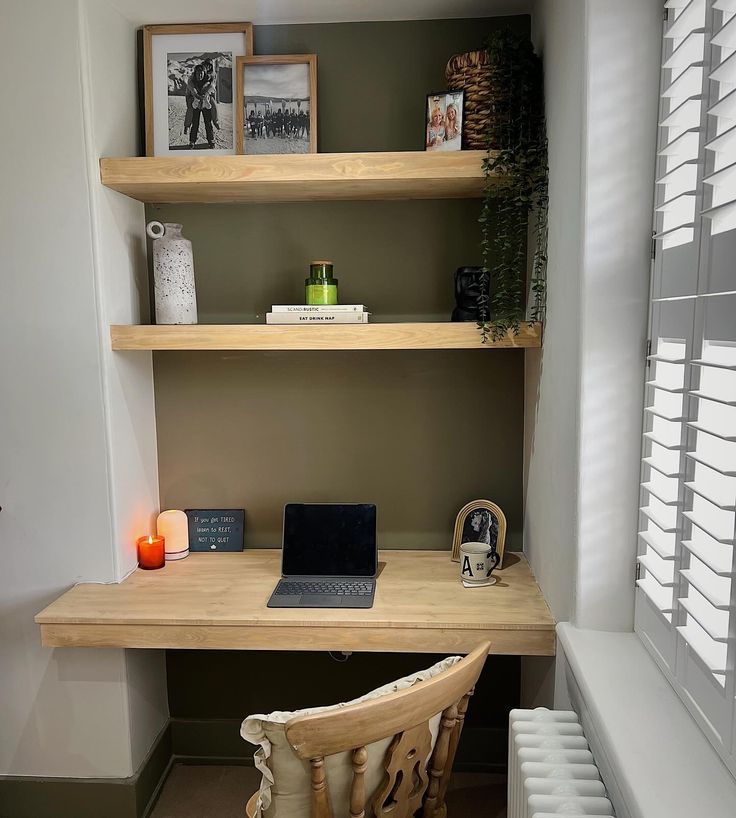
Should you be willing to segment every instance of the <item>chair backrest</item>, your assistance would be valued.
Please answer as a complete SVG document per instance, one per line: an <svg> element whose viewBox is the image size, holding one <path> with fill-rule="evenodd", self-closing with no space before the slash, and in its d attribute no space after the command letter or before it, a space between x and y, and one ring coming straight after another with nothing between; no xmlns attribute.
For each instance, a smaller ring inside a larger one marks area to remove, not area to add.
<svg viewBox="0 0 736 818"><path fill-rule="evenodd" d="M490 648L490 643L483 643L456 665L431 679L416 684L410 688L361 703L323 713L297 717L285 724L286 738L297 755L310 762L312 795L311 818L344 818L332 812L324 760L326 756L351 750L353 775L350 792L350 818L365 818L367 801L364 779L367 759L366 746L381 739L393 738L384 760L385 780L375 793L370 794L369 816L379 818L409 818L422 806L422 818L432 818L444 815L444 799L469 700ZM429 722L438 713L442 713L436 743L432 752Z"/></svg>

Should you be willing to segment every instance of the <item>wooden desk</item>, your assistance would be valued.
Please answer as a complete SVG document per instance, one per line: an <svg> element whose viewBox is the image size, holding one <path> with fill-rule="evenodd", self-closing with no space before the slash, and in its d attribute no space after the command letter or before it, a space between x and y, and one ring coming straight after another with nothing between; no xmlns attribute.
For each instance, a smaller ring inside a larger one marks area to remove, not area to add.
<svg viewBox="0 0 736 818"><path fill-rule="evenodd" d="M412 652L468 652L484 639L492 641L491 653L519 655L555 655L554 621L523 555L507 553L496 586L465 590L458 580L459 565L450 561L449 552L419 551L381 551L375 604L371 610L313 609L268 609L265 605L280 575L280 550L252 550L234 554L194 554L159 571L138 570L118 585L82 584L71 589L36 616L45 647L197 648L267 650L334 650Z"/></svg>

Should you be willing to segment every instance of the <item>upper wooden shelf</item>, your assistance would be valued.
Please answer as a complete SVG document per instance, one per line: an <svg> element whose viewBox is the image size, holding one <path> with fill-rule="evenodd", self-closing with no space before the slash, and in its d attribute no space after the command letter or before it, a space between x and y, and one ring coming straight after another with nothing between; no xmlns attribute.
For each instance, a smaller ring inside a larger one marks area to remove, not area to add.
<svg viewBox="0 0 736 818"><path fill-rule="evenodd" d="M523 324L518 335L507 334L503 339L482 344L480 333L475 323L410 323L316 326L247 324L243 325L111 325L112 350L296 350L469 349L527 348L541 346L541 326L537 324Z"/></svg>
<svg viewBox="0 0 736 818"><path fill-rule="evenodd" d="M104 158L100 160L101 181L106 186L143 202L160 203L211 202L286 202L332 200L373 200L463 198L481 197L484 184L482 166L484 151L444 152L394 152L252 156L223 156Z"/></svg>

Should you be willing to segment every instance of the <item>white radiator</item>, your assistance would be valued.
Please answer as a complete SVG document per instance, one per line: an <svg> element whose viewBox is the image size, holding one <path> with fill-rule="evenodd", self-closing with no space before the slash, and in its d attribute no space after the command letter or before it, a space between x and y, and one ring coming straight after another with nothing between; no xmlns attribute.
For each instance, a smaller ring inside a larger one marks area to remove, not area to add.
<svg viewBox="0 0 736 818"><path fill-rule="evenodd" d="M543 708L532 710L511 710L509 720L508 800L508 818L550 818L555 815L596 816L613 817L614 813L576 713L572 711L554 711Z"/></svg>

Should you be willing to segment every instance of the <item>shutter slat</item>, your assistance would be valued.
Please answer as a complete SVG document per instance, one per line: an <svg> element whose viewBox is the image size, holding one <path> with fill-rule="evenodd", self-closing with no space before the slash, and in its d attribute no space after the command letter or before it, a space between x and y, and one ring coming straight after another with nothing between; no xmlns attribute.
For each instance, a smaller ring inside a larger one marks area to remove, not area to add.
<svg viewBox="0 0 736 818"><path fill-rule="evenodd" d="M642 531L637 534L641 540L664 560L675 560L675 554L674 537L670 537L671 544L670 547L665 546L660 539L656 538L650 531Z"/></svg>
<svg viewBox="0 0 736 818"><path fill-rule="evenodd" d="M654 557L646 555L641 555L636 559L656 581L663 587L673 587L675 583L674 580L674 562L669 562L665 563L669 566L670 571L662 571L662 567L657 564ZM661 562L666 562L658 557L655 558Z"/></svg>
<svg viewBox="0 0 736 818"><path fill-rule="evenodd" d="M674 601L672 592L668 589L661 586L652 577L648 576L646 578L637 580L636 584L645 594L657 610L664 614L671 614L674 610Z"/></svg>
<svg viewBox="0 0 736 818"><path fill-rule="evenodd" d="M676 499L665 499L660 491L659 493L650 481L642 484L642 488L658 500L664 505L673 506L679 505L679 501Z"/></svg>
<svg viewBox="0 0 736 818"><path fill-rule="evenodd" d="M701 94L696 94L686 99L670 111L666 116L659 124L661 128L682 128L686 129L693 128L699 128L701 117L701 106L703 98Z"/></svg>
<svg viewBox="0 0 736 818"><path fill-rule="evenodd" d="M652 361L664 363L677 364L684 364L687 360L683 355L676 355L666 356L660 353L655 353L647 356L647 359Z"/></svg>
<svg viewBox="0 0 736 818"><path fill-rule="evenodd" d="M732 230L736 228L736 200L734 200L702 211L702 215L710 220L712 225L712 234L717 234Z"/></svg>
<svg viewBox="0 0 736 818"><path fill-rule="evenodd" d="M724 96L709 108L707 109L707 113L712 116L720 117L731 120L735 118L736 110L736 91L731 91Z"/></svg>
<svg viewBox="0 0 736 818"><path fill-rule="evenodd" d="M736 52L719 63L709 74L709 79L722 83L734 83L736 76Z"/></svg>
<svg viewBox="0 0 736 818"><path fill-rule="evenodd" d="M676 525L671 525L662 520L649 506L640 508L641 513L650 520L660 529L665 533L676 532L678 527Z"/></svg>
<svg viewBox="0 0 736 818"><path fill-rule="evenodd" d="M712 186L725 185L731 185L736 183L736 162L733 163L722 168L715 172L708 175L703 178L704 183Z"/></svg>
<svg viewBox="0 0 736 818"><path fill-rule="evenodd" d="M707 394L699 390L689 392L690 395L700 400L706 400L729 406L736 406L736 400L721 399L710 394Z"/></svg>
<svg viewBox="0 0 736 818"><path fill-rule="evenodd" d="M716 152L732 152L736 144L736 125L719 134L705 144L705 149Z"/></svg>
<svg viewBox="0 0 736 818"><path fill-rule="evenodd" d="M644 457L641 461L649 467L657 471L664 476L669 477L681 477L682 473L680 469L672 470L667 470L660 464L654 461L652 457Z"/></svg>
<svg viewBox="0 0 736 818"><path fill-rule="evenodd" d="M707 460L695 452L685 452L685 456L696 463L701 463L719 474L723 476L732 477L736 477L736 470L730 469L724 469L715 464L711 461Z"/></svg>
<svg viewBox="0 0 736 818"><path fill-rule="evenodd" d="M682 394L687 390L684 386L674 387L667 386L655 380L651 380L646 382L646 386L656 389L675 394L677 393Z"/></svg>
<svg viewBox="0 0 736 818"><path fill-rule="evenodd" d="M687 643L690 648L695 652L714 675L724 675L726 671L726 659L721 652L715 650L710 646L704 642L697 630L690 625L685 626L678 626L677 630ZM706 633L699 627L699 631L708 638ZM713 645L713 640L710 640Z"/></svg>
<svg viewBox="0 0 736 818"><path fill-rule="evenodd" d="M673 451L682 450L685 446L682 444L669 444L665 442L653 432L649 431L644 433L644 437L649 440L665 449L669 451Z"/></svg>
<svg viewBox="0 0 736 818"><path fill-rule="evenodd" d="M722 362L709 359L696 359L691 361L690 360L691 365L701 367L711 367L719 369L725 369L733 371L736 371L736 364L727 362Z"/></svg>
<svg viewBox="0 0 736 818"><path fill-rule="evenodd" d="M710 496L694 482L685 482L684 484L685 488L692 492L717 505L723 510L732 511L736 511L736 503L730 503L717 500Z"/></svg>
<svg viewBox="0 0 736 818"><path fill-rule="evenodd" d="M693 31L685 37L679 45L675 48L670 56L663 65L665 69L673 71L682 70L697 63L702 63L705 46L705 36L703 31Z"/></svg>
<svg viewBox="0 0 736 818"><path fill-rule="evenodd" d="M730 18L722 28L713 35L710 40L711 44L727 48L736 48L736 18Z"/></svg>
<svg viewBox="0 0 736 818"><path fill-rule="evenodd" d="M723 11L727 13L736 13L736 0L714 0L713 5L714 9Z"/></svg>
<svg viewBox="0 0 736 818"><path fill-rule="evenodd" d="M690 511L686 511L682 513L691 523L699 528L713 539L721 544L732 545L734 544L734 536L724 537L716 533L709 529L709 527L700 520Z"/></svg>
<svg viewBox="0 0 736 818"><path fill-rule="evenodd" d="M691 199L693 207L696 194L696 191L685 191L678 194L672 198L665 201L654 209L658 212L667 212L672 210L680 203L684 200ZM692 217L691 219L687 221L692 221Z"/></svg>
<svg viewBox="0 0 736 818"><path fill-rule="evenodd" d="M698 623L714 641L725 643L729 641L727 635L723 636L719 626L714 624L712 614L703 606L697 604L694 599L686 598L682 598L677 601ZM712 613L722 613L714 609Z"/></svg>
<svg viewBox="0 0 736 818"><path fill-rule="evenodd" d="M687 426L695 430L707 433L722 440L732 442L736 441L736 435L727 435L716 432L696 422L687 422Z"/></svg>
<svg viewBox="0 0 736 818"><path fill-rule="evenodd" d="M661 418L668 421L675 422L680 422L684 420L685 416L681 415L677 416L671 416L659 410L654 407L646 407L644 411L648 414Z"/></svg>
<svg viewBox="0 0 736 818"><path fill-rule="evenodd" d="M661 148L657 153L661 156L681 156L688 159L697 157L698 149L700 128L691 128L679 134Z"/></svg>
<svg viewBox="0 0 736 818"><path fill-rule="evenodd" d="M680 39L685 37L690 33L694 31L704 30L705 20L705 0L691 0L680 12L666 30L664 34L665 39Z"/></svg>
<svg viewBox="0 0 736 818"><path fill-rule="evenodd" d="M693 570L689 569L683 569L678 572L689 584L693 585L700 594L705 597L714 608L726 611L730 609L730 600L706 587L702 579L696 576Z"/></svg>
<svg viewBox="0 0 736 818"><path fill-rule="evenodd" d="M688 552L700 559L716 576L729 578L735 576L732 566L732 549L727 546L719 545L720 551L691 539L681 541L682 544Z"/></svg>

